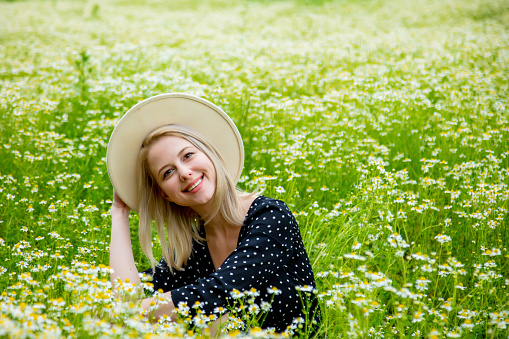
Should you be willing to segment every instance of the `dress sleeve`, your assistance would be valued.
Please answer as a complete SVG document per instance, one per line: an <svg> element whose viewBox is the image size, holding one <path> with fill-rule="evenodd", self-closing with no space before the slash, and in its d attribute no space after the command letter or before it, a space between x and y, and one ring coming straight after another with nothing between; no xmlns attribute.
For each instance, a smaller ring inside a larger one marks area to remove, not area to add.
<svg viewBox="0 0 509 339"><path fill-rule="evenodd" d="M268 283L278 271L282 270L286 263L292 258L294 237L295 231L298 227L293 216L283 202L274 200L256 206L254 213L249 213L244 225L246 231L241 233L237 247L224 262L217 271L206 278L198 279L196 283L172 290L172 298L176 306L181 302L186 302L189 306L198 301L203 303L202 308L205 313L212 313L215 307L226 306L226 298L230 296L230 292L234 289L245 291L254 288L261 292L268 287Z"/></svg>
<svg viewBox="0 0 509 339"><path fill-rule="evenodd" d="M193 251L185 266L179 271L174 270L172 275L164 258L156 265L155 272L150 268L142 272L140 272L152 276L152 283L154 286L154 291L161 289L165 292L185 286L196 282L198 278L210 275L213 271L213 264L210 259L207 248L202 244L193 241Z"/></svg>

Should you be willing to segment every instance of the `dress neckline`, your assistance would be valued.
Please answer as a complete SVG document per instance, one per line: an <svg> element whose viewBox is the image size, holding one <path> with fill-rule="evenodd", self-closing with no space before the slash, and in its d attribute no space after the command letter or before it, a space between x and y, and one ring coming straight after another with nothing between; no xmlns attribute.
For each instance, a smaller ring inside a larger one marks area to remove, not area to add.
<svg viewBox="0 0 509 339"><path fill-rule="evenodd" d="M235 249L226 257L225 261L227 260L239 245L245 231L247 221L254 208L257 204L257 202L263 198L265 197L263 195L259 195L252 201L241 226L239 232ZM205 229L206 228L202 227L203 238L205 238L205 242L203 244L206 250L206 253L208 257L209 261L214 272L218 271L222 265L222 264L219 266L217 270L216 269L214 265L206 239L206 234Z"/></svg>

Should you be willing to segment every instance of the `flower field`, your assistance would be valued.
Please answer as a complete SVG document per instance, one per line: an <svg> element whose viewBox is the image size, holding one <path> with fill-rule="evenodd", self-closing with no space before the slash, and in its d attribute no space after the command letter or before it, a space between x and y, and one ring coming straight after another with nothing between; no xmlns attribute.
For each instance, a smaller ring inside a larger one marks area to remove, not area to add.
<svg viewBox="0 0 509 339"><path fill-rule="evenodd" d="M509 3L504 0L321 0L191 0L187 1L165 0L28 0L0 2L0 338L135 337L205 338L211 336L205 324L222 314L188 317L185 308L178 322L149 323L136 302L121 302L112 295L109 277L110 209L113 195L105 164L107 142L116 122L131 106L145 98L165 92L184 92L199 95L221 106L237 124L244 141L246 159L239 186L246 190L264 188L263 194L284 200L295 214L315 272L317 291L302 287L302 295L317 294L323 314L319 332L331 338L509 338ZM230 311L225 337L251 338L287 336L308 337L308 327L299 318L281 335L257 328L261 305L253 305L249 299L257 291L236 291L245 304ZM137 214L130 213L134 252L140 271L149 267L137 240ZM137 288L124 281L123 292L132 294ZM154 232L155 256L161 256Z"/></svg>

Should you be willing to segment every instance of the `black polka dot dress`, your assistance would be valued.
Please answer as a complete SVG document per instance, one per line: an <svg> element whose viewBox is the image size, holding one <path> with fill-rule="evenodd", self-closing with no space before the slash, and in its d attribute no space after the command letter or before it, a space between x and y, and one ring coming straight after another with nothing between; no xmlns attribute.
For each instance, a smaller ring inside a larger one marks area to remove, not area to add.
<svg viewBox="0 0 509 339"><path fill-rule="evenodd" d="M262 301L269 302L273 296L267 289L276 288L282 292L274 297L271 308L263 324L263 328L273 328L280 333L298 317L304 317L302 299L296 289L297 286L315 287L315 282L308 256L305 250L297 222L284 202L259 195L253 202L246 216L240 232L237 247L216 271L206 244L193 243L192 254L183 270L177 271L172 275L163 259L153 273L151 268L144 272L153 276L154 290L170 291L175 306L184 301L190 308L197 301L203 303L202 310L207 314L213 314L217 307L225 307L233 301L230 292L235 289L241 292L255 288L261 295L256 299L259 306ZM316 302L313 302L311 312L315 310Z"/></svg>

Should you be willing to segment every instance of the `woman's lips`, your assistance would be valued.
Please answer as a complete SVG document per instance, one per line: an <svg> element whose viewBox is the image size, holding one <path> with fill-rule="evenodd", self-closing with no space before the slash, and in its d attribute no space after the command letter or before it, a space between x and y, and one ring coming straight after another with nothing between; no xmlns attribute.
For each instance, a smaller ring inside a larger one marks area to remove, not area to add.
<svg viewBox="0 0 509 339"><path fill-rule="evenodd" d="M198 178L187 186L183 191L184 192L191 192L198 186L202 183L203 179L203 174L202 176Z"/></svg>

